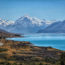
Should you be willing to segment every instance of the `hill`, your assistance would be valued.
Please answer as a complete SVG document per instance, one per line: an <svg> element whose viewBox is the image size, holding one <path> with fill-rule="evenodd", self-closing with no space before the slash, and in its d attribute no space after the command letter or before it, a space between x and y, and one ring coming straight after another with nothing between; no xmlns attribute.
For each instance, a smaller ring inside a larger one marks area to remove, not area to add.
<svg viewBox="0 0 65 65"><path fill-rule="evenodd" d="M12 33L6 31L2 29L0 29L0 40L2 38L13 37L21 37L21 35L20 34Z"/></svg>
<svg viewBox="0 0 65 65"><path fill-rule="evenodd" d="M40 33L65 33L65 20L63 21L61 21L53 23L44 29L37 31Z"/></svg>

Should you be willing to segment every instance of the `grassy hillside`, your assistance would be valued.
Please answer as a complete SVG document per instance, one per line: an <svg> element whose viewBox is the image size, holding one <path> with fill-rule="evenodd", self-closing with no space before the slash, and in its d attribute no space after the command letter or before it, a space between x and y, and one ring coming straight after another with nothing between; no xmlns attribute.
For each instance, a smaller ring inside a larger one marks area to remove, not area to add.
<svg viewBox="0 0 65 65"><path fill-rule="evenodd" d="M65 65L65 51L63 51L50 47L39 47L35 46L31 43L30 42L26 42L22 41L22 42L10 40L6 40L7 37L10 37L10 34L2 34L4 35L0 34L1 35L0 38L1 36L0 40L0 44L3 44L1 45L0 46L0 65ZM12 37L14 37L13 35Z"/></svg>
<svg viewBox="0 0 65 65"><path fill-rule="evenodd" d="M22 41L23 42L14 41L2 39L0 39L0 43L4 43L2 44L4 45L0 46L0 64L5 65L9 64L7 65L11 64L9 65L59 65L60 61L61 54L65 51L61 51L57 49L50 47L41 47L33 46L30 42L26 42Z"/></svg>

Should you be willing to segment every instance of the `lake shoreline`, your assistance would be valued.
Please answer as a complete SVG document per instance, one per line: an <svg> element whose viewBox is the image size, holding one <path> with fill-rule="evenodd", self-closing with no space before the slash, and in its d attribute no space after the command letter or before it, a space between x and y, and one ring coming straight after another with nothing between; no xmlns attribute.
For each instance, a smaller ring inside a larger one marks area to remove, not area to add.
<svg viewBox="0 0 65 65"><path fill-rule="evenodd" d="M0 46L0 61L1 59L0 64L3 63L7 63L12 64L16 63L18 65L18 64L22 64L24 61L24 65L26 62L26 65L29 64L30 65L30 63L38 63L36 64L44 63L42 64L46 63L45 64L49 64L53 65L53 63L54 61L56 65L57 62L55 61L59 61L60 57L61 54L65 52L65 51L62 51L58 49L50 47L42 47L36 46L29 42L25 41L18 41L10 40L6 40L7 37L5 38L0 39L0 43L4 43L2 44L4 45ZM50 60L49 63L47 61L48 58ZM52 60L53 58L53 62ZM27 63L28 61L29 63ZM2 60L3 59L5 60Z"/></svg>
<svg viewBox="0 0 65 65"><path fill-rule="evenodd" d="M63 50L65 51L65 49L63 45L64 45L65 41L65 34L51 34L45 33L47 34L28 34L22 35L25 37L20 37L14 38L16 37L12 38L7 38L8 40L21 41L27 41L32 43L33 45L41 47L50 47L58 49Z"/></svg>

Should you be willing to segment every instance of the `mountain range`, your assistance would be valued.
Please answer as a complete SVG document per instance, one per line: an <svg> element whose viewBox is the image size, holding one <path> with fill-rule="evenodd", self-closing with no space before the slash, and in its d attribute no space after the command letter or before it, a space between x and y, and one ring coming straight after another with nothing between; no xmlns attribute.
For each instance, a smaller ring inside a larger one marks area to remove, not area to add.
<svg viewBox="0 0 65 65"><path fill-rule="evenodd" d="M33 33L38 32L36 31L46 28L49 24L50 26L51 22L47 20L44 19L42 20L38 18L34 17L27 16L23 16L21 17L15 21L7 21L0 19L0 28L8 31L8 32L17 33Z"/></svg>
<svg viewBox="0 0 65 65"><path fill-rule="evenodd" d="M23 16L19 18L15 21L10 20L6 20L0 19L0 28L12 33L37 33L35 32L42 33L65 33L65 20L63 21L53 21L55 20L49 21L45 19L42 19L42 20L38 18L34 17L27 16Z"/></svg>
<svg viewBox="0 0 65 65"><path fill-rule="evenodd" d="M63 21L61 21L55 22L50 25L44 29L37 31L40 33L65 33L65 20Z"/></svg>

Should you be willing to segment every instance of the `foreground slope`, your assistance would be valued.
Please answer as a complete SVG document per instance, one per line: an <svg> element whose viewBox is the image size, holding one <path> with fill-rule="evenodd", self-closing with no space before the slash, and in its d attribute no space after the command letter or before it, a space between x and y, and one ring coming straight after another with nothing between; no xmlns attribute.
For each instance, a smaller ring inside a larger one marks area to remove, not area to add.
<svg viewBox="0 0 65 65"><path fill-rule="evenodd" d="M35 46L31 43L26 41L24 42L25 41L18 42L20 41L6 40L7 37L3 38L0 38L0 44L3 44L1 45L0 46L0 65L60 65L60 61L58 60L60 60L60 56L64 51L59 50L51 47L39 47ZM65 60L63 60L63 64L64 62ZM6 34L5 35L6 37Z"/></svg>

